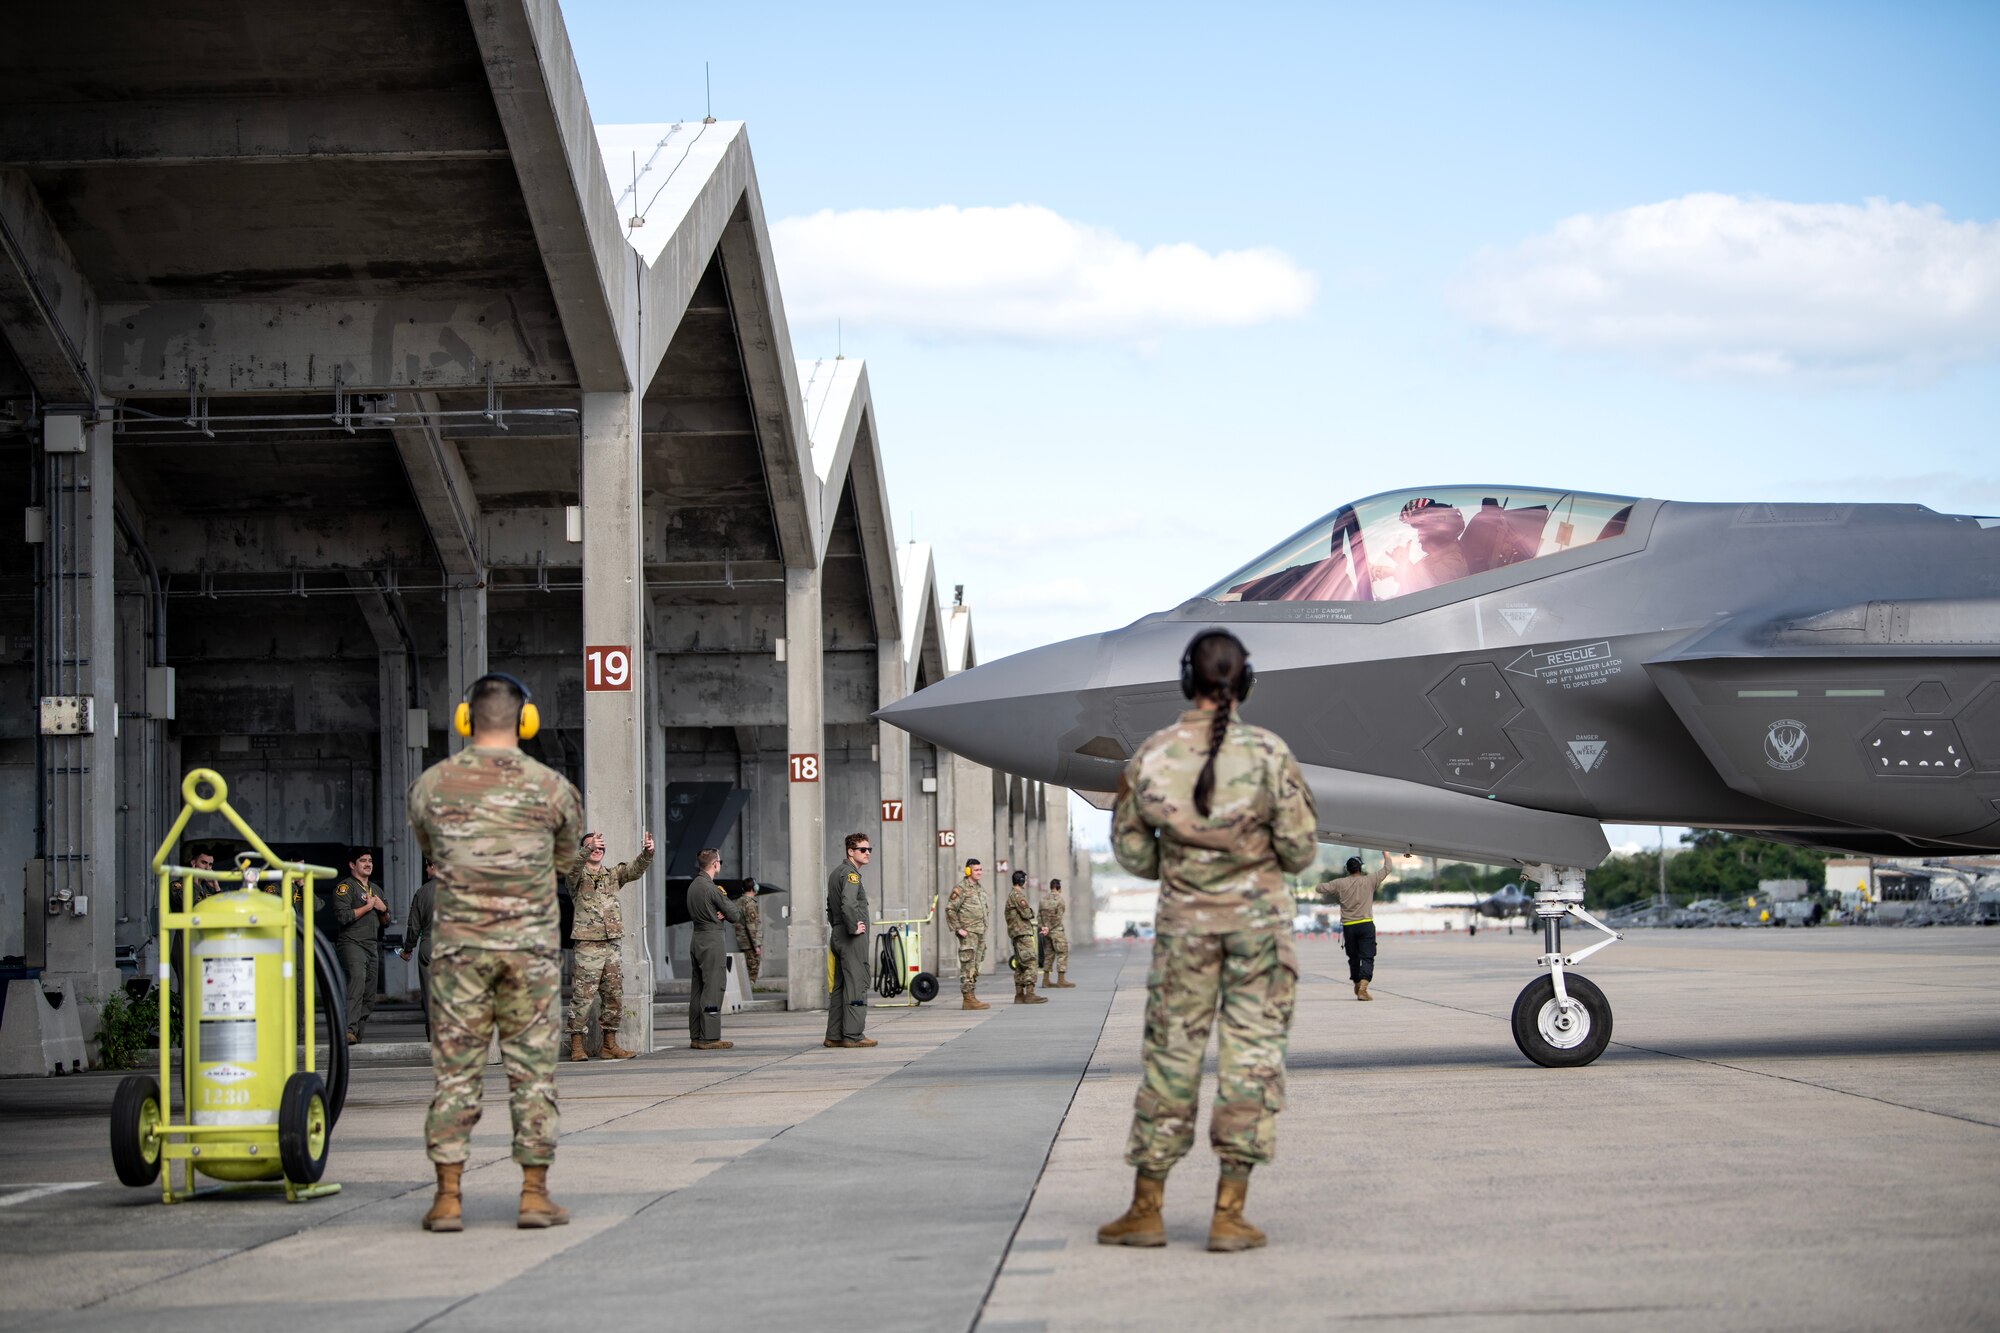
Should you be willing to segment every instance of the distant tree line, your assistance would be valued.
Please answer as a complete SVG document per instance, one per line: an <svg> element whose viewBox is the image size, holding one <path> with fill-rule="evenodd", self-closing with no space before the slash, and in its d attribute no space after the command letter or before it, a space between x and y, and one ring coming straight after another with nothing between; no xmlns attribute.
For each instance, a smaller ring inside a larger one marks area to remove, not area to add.
<svg viewBox="0 0 2000 1333"><path fill-rule="evenodd" d="M1715 830L1695 830L1682 835L1680 849L1666 858L1666 893L1678 905L1706 898L1741 899L1755 895L1760 881L1768 879L1802 879L1815 891L1824 887L1826 853ZM1650 850L1615 854L1587 873L1587 904L1594 908L1609 908L1657 897L1660 883L1660 852ZM1384 886L1379 897L1392 901L1399 891L1465 893L1486 896L1524 878L1518 867L1500 867L1458 862L1427 863L1420 869L1399 869L1398 878ZM1317 883L1338 869L1355 849L1323 846L1317 867L1289 879L1296 897L1314 900ZM1378 852L1360 852L1369 869L1377 868L1382 858Z"/></svg>

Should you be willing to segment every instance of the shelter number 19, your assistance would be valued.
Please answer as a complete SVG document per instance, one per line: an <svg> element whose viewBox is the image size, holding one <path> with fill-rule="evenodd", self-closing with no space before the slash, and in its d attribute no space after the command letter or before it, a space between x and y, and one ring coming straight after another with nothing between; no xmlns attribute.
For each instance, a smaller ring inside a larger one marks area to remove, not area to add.
<svg viewBox="0 0 2000 1333"><path fill-rule="evenodd" d="M585 647L585 687L587 691L629 691L632 687L631 654L626 646L599 645Z"/></svg>

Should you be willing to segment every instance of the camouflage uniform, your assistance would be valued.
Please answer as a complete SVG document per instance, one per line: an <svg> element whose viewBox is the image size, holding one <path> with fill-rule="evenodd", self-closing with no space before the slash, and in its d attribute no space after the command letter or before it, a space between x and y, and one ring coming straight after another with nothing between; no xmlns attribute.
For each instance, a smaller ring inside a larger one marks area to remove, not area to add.
<svg viewBox="0 0 2000 1333"><path fill-rule="evenodd" d="M618 895L619 886L643 878L652 863L653 852L643 850L631 863L589 865L588 852L580 846L576 858L562 871L572 886L573 916L571 934L573 953L570 1000L567 1013L567 1033L586 1033L590 1011L602 993L601 1029L615 1034L623 1019L621 962L622 916Z"/></svg>
<svg viewBox="0 0 2000 1333"><path fill-rule="evenodd" d="M1203 817L1193 805L1192 789L1208 754L1212 713L1193 709L1146 741L1130 760L1119 784L1113 819L1113 852L1128 872L1162 881L1143 1043L1143 1074L1127 1149L1128 1164L1162 1175L1192 1147L1201 1067L1210 1030L1220 1009L1218 1093L1211 1120L1211 1144L1226 1168L1269 1163L1275 1151L1275 1114L1284 1106L1284 1062L1298 969L1290 932L1294 908L1281 872L1307 868L1317 854L1312 796L1287 745L1273 733L1232 719L1217 756L1210 816Z"/></svg>
<svg viewBox="0 0 2000 1333"><path fill-rule="evenodd" d="M870 976L868 934L855 934L854 925L867 923L870 908L858 870L845 858L830 874L827 887L826 913L835 965L835 983L829 995L826 1041L855 1041L864 1037Z"/></svg>
<svg viewBox="0 0 2000 1333"><path fill-rule="evenodd" d="M379 916L372 911L358 915L356 908L375 886L345 874L335 881L328 893L334 929L332 940L346 980L344 1021L347 1031L359 1037L366 1021L372 1014L373 998L380 987L381 965L379 939Z"/></svg>
<svg viewBox="0 0 2000 1333"><path fill-rule="evenodd" d="M1066 974L1069 950L1066 928L1066 905L1062 889L1051 886L1043 889L1039 911L1039 924L1049 943L1049 958L1045 973L1052 969L1057 975Z"/></svg>
<svg viewBox="0 0 2000 1333"><path fill-rule="evenodd" d="M723 995L726 964L726 926L741 923L741 908L723 893L706 873L695 877L686 894L691 927L690 958L692 969L688 1015L691 1042L714 1042L720 1040L720 1008Z"/></svg>
<svg viewBox="0 0 2000 1333"><path fill-rule="evenodd" d="M989 924L989 905L985 889L968 874L962 877L949 895L945 916L946 926L955 933L963 929L964 936L957 939L961 992L968 996L975 994L978 976L983 967L986 935Z"/></svg>
<svg viewBox="0 0 2000 1333"><path fill-rule="evenodd" d="M1038 968L1037 935L1034 913L1028 899L1025 885L1012 885L1005 901L1004 915L1014 955L1015 969L1015 987L1017 994L1032 991Z"/></svg>
<svg viewBox="0 0 2000 1333"><path fill-rule="evenodd" d="M740 899L742 918L736 925L736 937L739 949L744 959L749 982L753 987L759 978L761 959L761 916L757 901L756 889L753 885Z"/></svg>
<svg viewBox="0 0 2000 1333"><path fill-rule="evenodd" d="M555 1082L560 994L560 966L555 866L573 861L582 829L581 800L574 786L560 775L512 748L469 747L428 769L409 789L408 818L424 855L435 867L437 888L431 1009L436 1090L425 1129L432 1162L463 1163L480 1113L484 1060L496 1028L509 1080L514 1159L524 1166L547 1166L553 1160L559 1120Z"/></svg>

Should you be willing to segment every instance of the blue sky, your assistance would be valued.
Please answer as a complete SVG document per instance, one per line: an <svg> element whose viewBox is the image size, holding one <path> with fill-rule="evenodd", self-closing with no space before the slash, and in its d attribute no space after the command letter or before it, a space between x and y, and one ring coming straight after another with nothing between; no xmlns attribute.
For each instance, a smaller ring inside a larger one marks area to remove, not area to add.
<svg viewBox="0 0 2000 1333"><path fill-rule="evenodd" d="M1180 600L1335 505L1376 491L1459 482L1507 482L1690 499L1900 499L1961 512L2000 513L2000 5L1755 5L707 6L570 2L564 12L598 123L699 118L708 61L717 117L747 121L799 355L832 354L840 309L845 351L869 364L899 533L935 544L941 583L965 583L985 657L1115 625ZM965 249L1022 222L1087 243L1068 280L1095 295L1094 313L979 313L1027 282L1004 270L961 291ZM867 273L826 272L809 248L895 220L896 299L873 302ZM1236 263L1271 288L1264 298L1235 301ZM1164 245L1188 264L1137 262Z"/></svg>

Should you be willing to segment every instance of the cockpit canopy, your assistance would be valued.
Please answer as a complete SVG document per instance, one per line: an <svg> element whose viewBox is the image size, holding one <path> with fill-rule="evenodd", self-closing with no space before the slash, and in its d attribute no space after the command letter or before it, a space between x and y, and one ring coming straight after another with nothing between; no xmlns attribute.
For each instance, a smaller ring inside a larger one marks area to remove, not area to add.
<svg viewBox="0 0 2000 1333"><path fill-rule="evenodd" d="M1622 535L1636 500L1632 497L1496 487L1445 487L1382 494L1337 509L1201 594L1220 602L1379 602L1405 596L1471 576Z"/></svg>

